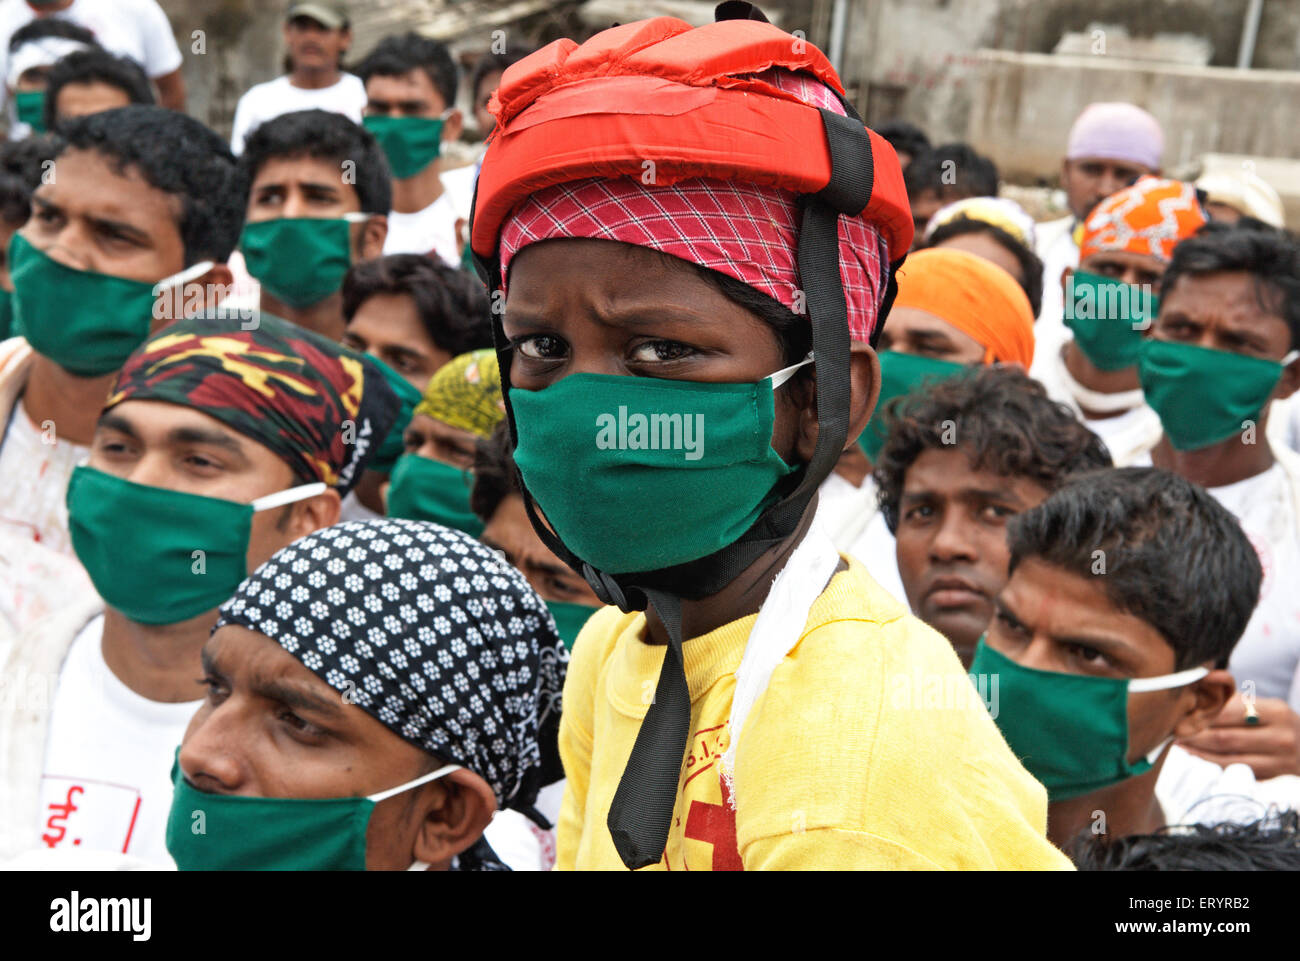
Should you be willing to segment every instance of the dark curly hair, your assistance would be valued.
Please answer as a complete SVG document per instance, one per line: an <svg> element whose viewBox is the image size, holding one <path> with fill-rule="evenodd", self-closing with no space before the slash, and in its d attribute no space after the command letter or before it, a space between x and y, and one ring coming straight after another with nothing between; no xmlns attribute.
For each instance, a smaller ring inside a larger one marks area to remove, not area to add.
<svg viewBox="0 0 1300 961"><path fill-rule="evenodd" d="M1020 283L1030 303L1033 315L1037 318L1041 308L1044 264L1034 251L1025 245L1004 229L996 225L972 217L958 216L935 229L931 236L920 245L918 249L938 246L955 237L973 233L985 233L1013 255L1018 261L1024 278Z"/></svg>
<svg viewBox="0 0 1300 961"><path fill-rule="evenodd" d="M156 106L132 105L68 120L60 127L59 156L70 149L99 153L116 171L137 170L151 187L180 199L178 226L183 245L186 267L207 259L225 263L237 244L244 219L248 183L225 141L201 122L181 113Z"/></svg>
<svg viewBox="0 0 1300 961"><path fill-rule="evenodd" d="M1071 857L1080 871L1300 871L1300 812L1288 810L1247 824L1223 823L1211 825L1167 826L1151 834L1131 835L1112 839L1084 834L1072 846Z"/></svg>
<svg viewBox="0 0 1300 961"><path fill-rule="evenodd" d="M955 430L956 447L968 454L975 470L990 470L1002 476L1026 476L1052 492L1072 473L1110 466L1112 460L1103 442L1077 420L1067 407L1049 399L1043 386L1016 367L996 365L976 368L933 385L928 390L893 399L882 411L887 438L874 467L879 504L891 532L896 532L906 471L926 449L951 449Z"/></svg>

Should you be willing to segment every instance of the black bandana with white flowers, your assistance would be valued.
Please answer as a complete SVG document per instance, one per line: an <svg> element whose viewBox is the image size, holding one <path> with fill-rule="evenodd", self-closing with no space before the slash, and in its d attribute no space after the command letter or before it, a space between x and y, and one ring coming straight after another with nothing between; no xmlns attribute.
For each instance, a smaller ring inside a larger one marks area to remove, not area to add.
<svg viewBox="0 0 1300 961"><path fill-rule="evenodd" d="M470 536L432 523L391 518L345 522L313 533L278 551L243 583L223 606L215 629L227 624L241 625L274 640L320 678L402 738L439 758L471 769L491 785L499 805L531 814L538 789L563 777L557 745L561 695L568 657L547 607L517 570Z"/></svg>

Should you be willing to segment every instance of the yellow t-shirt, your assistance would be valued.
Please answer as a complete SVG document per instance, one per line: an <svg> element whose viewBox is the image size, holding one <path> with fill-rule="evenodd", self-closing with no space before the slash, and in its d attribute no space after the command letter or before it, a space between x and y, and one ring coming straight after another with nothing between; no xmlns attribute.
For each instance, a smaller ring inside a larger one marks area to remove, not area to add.
<svg viewBox="0 0 1300 961"><path fill-rule="evenodd" d="M751 709L736 751L733 798L720 777L737 670L756 614L683 643L685 669L692 701L690 746L683 763L667 846L657 868L665 870L788 869L1068 869L1072 865L1046 838L1046 791L1015 759L948 642L889 597L854 559L845 557L850 569L836 574L813 606L804 632ZM559 744L568 782L558 825L558 869L624 869L606 826L611 802L659 676L665 647L643 643L646 615L606 607L591 618L575 643L564 691Z"/></svg>

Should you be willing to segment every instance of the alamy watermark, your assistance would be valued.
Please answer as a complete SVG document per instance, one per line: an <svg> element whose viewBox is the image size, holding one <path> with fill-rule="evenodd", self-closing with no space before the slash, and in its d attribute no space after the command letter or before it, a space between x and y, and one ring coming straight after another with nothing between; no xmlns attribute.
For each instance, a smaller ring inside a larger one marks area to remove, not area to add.
<svg viewBox="0 0 1300 961"><path fill-rule="evenodd" d="M235 284L201 284L196 282L164 287L158 284L153 291L154 296L153 319L170 322L201 313L209 308L225 304L235 293ZM227 305L221 309L226 316L240 319L242 330L256 330L260 325L260 307L244 304L239 306Z"/></svg>
<svg viewBox="0 0 1300 961"><path fill-rule="evenodd" d="M596 417L596 447L601 450L663 450L682 451L686 461L699 461L704 455L704 414L629 413L627 406L619 406L617 413L602 413Z"/></svg>
<svg viewBox="0 0 1300 961"><path fill-rule="evenodd" d="M925 672L919 670L908 673L897 673L890 676L888 687L891 708L898 710L970 710L983 701L983 706L996 721L1000 711L1000 676L996 674L969 674Z"/></svg>
<svg viewBox="0 0 1300 961"><path fill-rule="evenodd" d="M1156 295L1150 284L1130 284L1124 283L1097 285L1092 283L1080 283L1076 290L1076 274L1071 274L1067 281L1064 305L1064 315L1066 319L1101 319L1130 322L1134 330L1147 330L1151 324Z"/></svg>

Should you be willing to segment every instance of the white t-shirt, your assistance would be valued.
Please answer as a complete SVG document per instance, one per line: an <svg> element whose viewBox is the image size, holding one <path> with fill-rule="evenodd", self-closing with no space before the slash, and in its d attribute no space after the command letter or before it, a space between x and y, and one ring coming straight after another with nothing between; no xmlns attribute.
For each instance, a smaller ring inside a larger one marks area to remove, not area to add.
<svg viewBox="0 0 1300 961"><path fill-rule="evenodd" d="M867 525L864 531L846 552L862 562L873 579L901 604L910 609L897 562L896 538L887 525L883 512L878 512Z"/></svg>
<svg viewBox="0 0 1300 961"><path fill-rule="evenodd" d="M877 486L871 476L866 477L861 485L856 487L841 475L833 472L820 484L817 520L840 552L851 555L861 562L875 581L900 603L907 607L907 599L897 567L895 539L876 503Z"/></svg>
<svg viewBox="0 0 1300 961"><path fill-rule="evenodd" d="M383 249L383 255L407 253L426 255L435 253L449 265L459 266L462 251L458 245L455 227L458 220L468 221L472 205L476 171L474 164L441 173L444 192L428 207L413 213L389 212L388 233Z"/></svg>
<svg viewBox="0 0 1300 961"><path fill-rule="evenodd" d="M176 749L202 700L174 703L153 702L131 690L108 668L102 652L103 616L93 619L72 642L62 668L51 711L41 786L40 834L48 847L69 846L127 854L165 867L174 865L165 845L165 832L173 791L170 775Z"/></svg>
<svg viewBox="0 0 1300 961"><path fill-rule="evenodd" d="M1286 699L1293 710L1300 711L1300 684L1295 680L1300 662L1300 591L1295 590L1300 569L1300 518L1296 518L1291 496L1290 481L1283 467L1277 463L1258 475L1230 485L1207 489L1211 495L1236 516L1258 554L1263 573L1259 602L1228 664L1239 687L1246 681L1255 681L1255 696Z"/></svg>
<svg viewBox="0 0 1300 961"><path fill-rule="evenodd" d="M238 102L234 116L231 138L231 150L237 155L242 154L247 136L262 123L287 113L312 109L320 109L345 115L354 122L359 123L367 100L364 84L358 76L344 72L335 84L325 88L307 89L294 86L287 75L254 86L244 93Z"/></svg>
<svg viewBox="0 0 1300 961"><path fill-rule="evenodd" d="M76 0L65 10L54 12L50 17L70 21L91 30L99 44L114 54L128 56L141 65L149 77L156 78L172 73L181 67L182 56L165 13L155 0ZM0 0L0 78L8 76L9 40L18 29L35 20L35 13L25 0ZM31 134L30 126L17 120L16 112L11 96L9 104L9 136L16 141Z"/></svg>
<svg viewBox="0 0 1300 961"><path fill-rule="evenodd" d="M1107 418L1081 418L1082 423L1105 443L1116 466L1129 466L1138 453L1149 450L1151 438L1160 436L1161 430L1158 415L1145 403L1126 412Z"/></svg>
<svg viewBox="0 0 1300 961"><path fill-rule="evenodd" d="M1271 808L1282 810L1300 808L1300 778L1289 774L1258 782L1248 764L1236 763L1224 767L1196 756L1174 744L1170 749L1155 786L1155 793L1169 825L1213 824L1226 823L1247 824L1265 817Z"/></svg>
<svg viewBox="0 0 1300 961"><path fill-rule="evenodd" d="M515 871L550 871L555 864L557 852L555 828L545 830L521 813L509 808L498 810L484 833L484 837L502 862ZM534 807L553 824L557 823L566 781L562 780L540 790Z"/></svg>
<svg viewBox="0 0 1300 961"><path fill-rule="evenodd" d="M374 511L361 502L354 491L350 491L341 501L340 521L365 521L382 519L384 515Z"/></svg>
<svg viewBox="0 0 1300 961"><path fill-rule="evenodd" d="M1030 371L1031 376L1036 376L1038 367L1045 357L1058 349L1071 336L1064 324L1064 295L1061 285L1061 275L1066 268L1078 268L1079 250L1073 239L1074 217L1068 216L1056 220L1036 225L1036 252L1043 261L1043 287L1040 311L1034 327L1035 345L1035 359Z"/></svg>
<svg viewBox="0 0 1300 961"><path fill-rule="evenodd" d="M182 57L167 16L155 0L74 0L71 6L49 16L72 22L90 30L99 44L112 53L130 57L140 64L150 78L168 75L181 67ZM7 61L10 39L15 32L36 18L35 13L25 0L0 0L0 76L7 76Z"/></svg>
<svg viewBox="0 0 1300 961"><path fill-rule="evenodd" d="M1272 401L1266 430L1271 438L1300 453L1300 391L1285 399Z"/></svg>
<svg viewBox="0 0 1300 961"><path fill-rule="evenodd" d="M58 439L56 425L50 424L47 431L32 423L20 398L14 404L8 425L0 439L0 513L0 529L17 537L37 541L53 550L69 555L73 554L68 528L68 516L65 502L68 484L73 469L86 461L90 448Z"/></svg>

